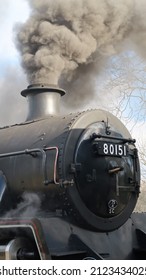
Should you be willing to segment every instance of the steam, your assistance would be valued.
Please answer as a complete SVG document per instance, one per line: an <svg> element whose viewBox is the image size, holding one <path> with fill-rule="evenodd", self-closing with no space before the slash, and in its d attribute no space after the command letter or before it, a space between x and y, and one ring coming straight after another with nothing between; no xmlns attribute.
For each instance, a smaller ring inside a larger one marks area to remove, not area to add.
<svg viewBox="0 0 146 280"><path fill-rule="evenodd" d="M46 83L63 85L67 88L73 88L77 93L85 95L86 90L86 86L90 86L91 91L93 91L95 78L103 65L105 59L121 51L124 46L124 42L130 38L140 51L145 50L146 44L146 25L145 20L146 4L145 0L84 0L28 0L32 9L31 15L27 22L18 28L17 44L22 56L22 64L27 74L29 83ZM92 74L88 79L84 79L84 73L88 74L91 70ZM139 43L138 39L141 39L141 48ZM84 84L83 91L81 89Z"/></svg>
<svg viewBox="0 0 146 280"><path fill-rule="evenodd" d="M41 200L40 198L37 194L33 193L23 193L22 197L22 201L18 204L16 208L12 210L12 209L4 215L4 218L11 218L18 217L22 219L24 218L31 217L36 217L37 214L40 209L41 204Z"/></svg>

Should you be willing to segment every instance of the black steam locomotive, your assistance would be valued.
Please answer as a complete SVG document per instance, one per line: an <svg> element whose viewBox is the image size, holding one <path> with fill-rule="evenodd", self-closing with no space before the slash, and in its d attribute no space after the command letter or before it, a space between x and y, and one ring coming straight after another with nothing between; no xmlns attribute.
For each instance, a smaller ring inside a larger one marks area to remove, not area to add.
<svg viewBox="0 0 146 280"><path fill-rule="evenodd" d="M114 116L108 112L101 110L94 110L62 116L58 115L60 97L66 92L53 86L49 87L43 84L29 86L26 90L22 91L22 95L28 98L29 112L26 122L0 129L0 240L0 259L137 259L146 257L146 231L145 214L132 213L135 207L140 191L140 170L137 150L135 146L135 140L131 138L130 134L123 124ZM39 202L36 211L32 211L37 197Z"/></svg>

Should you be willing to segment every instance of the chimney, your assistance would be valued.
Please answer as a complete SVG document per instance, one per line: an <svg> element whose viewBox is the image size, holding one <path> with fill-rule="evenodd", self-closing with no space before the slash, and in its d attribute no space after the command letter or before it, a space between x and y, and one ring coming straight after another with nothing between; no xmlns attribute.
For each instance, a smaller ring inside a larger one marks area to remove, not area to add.
<svg viewBox="0 0 146 280"><path fill-rule="evenodd" d="M31 120L44 118L48 116L49 115L58 115L60 111L60 97L64 95L65 91L64 90L57 87L57 86L45 84L31 84L33 85L29 85L27 89L23 90L21 93L22 96L27 97L29 109L28 114L26 121L30 121Z"/></svg>

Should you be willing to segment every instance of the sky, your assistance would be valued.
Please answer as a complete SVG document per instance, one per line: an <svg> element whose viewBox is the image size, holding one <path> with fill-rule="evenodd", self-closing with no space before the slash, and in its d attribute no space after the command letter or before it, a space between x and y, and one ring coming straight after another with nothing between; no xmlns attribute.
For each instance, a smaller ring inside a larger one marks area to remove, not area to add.
<svg viewBox="0 0 146 280"><path fill-rule="evenodd" d="M20 64L20 57L15 45L15 29L17 24L25 22L29 15L30 10L27 1L23 0L6 0L4 1L0 0L0 36L1 40L0 47L0 127L11 124L18 123L26 119L27 111L27 103L25 99L21 97L20 93L27 85L26 76L23 71Z"/></svg>
<svg viewBox="0 0 146 280"><path fill-rule="evenodd" d="M25 22L29 14L29 7L27 1L23 0L6 0L4 1L0 0L1 1L0 6L0 27L1 25L0 32L1 43L0 46L0 58L1 66L0 75L2 75L4 70L7 66L12 65L12 66L17 63L19 65L18 51L16 49L14 41L14 32L15 24L19 23L20 22ZM5 68L2 70L2 66Z"/></svg>

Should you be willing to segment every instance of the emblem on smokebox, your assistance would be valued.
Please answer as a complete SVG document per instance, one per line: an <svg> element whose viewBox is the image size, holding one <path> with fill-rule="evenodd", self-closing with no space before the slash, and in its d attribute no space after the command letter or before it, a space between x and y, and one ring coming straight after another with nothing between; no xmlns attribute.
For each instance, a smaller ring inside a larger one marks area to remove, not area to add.
<svg viewBox="0 0 146 280"><path fill-rule="evenodd" d="M118 204L118 203L115 199L111 199L108 203L108 206L109 214L114 214L115 212L114 211Z"/></svg>

